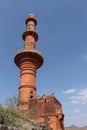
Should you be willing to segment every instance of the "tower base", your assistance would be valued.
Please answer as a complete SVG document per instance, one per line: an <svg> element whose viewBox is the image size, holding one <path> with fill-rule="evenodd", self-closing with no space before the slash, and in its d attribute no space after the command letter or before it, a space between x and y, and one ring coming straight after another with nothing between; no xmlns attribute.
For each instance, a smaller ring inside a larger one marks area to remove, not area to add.
<svg viewBox="0 0 87 130"><path fill-rule="evenodd" d="M46 95L39 97L34 97L29 100L28 105L28 110L24 111L24 112L29 119L38 121L39 122L43 123L51 130L51 129L54 130L64 130L64 120L63 122L64 116L62 112L62 107L61 103L57 100L53 94L49 96L44 96Z"/></svg>

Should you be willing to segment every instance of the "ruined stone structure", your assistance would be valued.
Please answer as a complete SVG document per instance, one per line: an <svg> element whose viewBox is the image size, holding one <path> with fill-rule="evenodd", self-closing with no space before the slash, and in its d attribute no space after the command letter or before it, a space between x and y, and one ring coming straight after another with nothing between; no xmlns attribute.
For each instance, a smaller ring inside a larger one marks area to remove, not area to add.
<svg viewBox="0 0 87 130"><path fill-rule="evenodd" d="M62 106L61 104L56 98L53 94L49 96L42 95L44 96L38 97L36 94L36 73L37 69L41 67L44 61L42 54L38 51L36 49L36 42L38 39L38 34L36 31L37 20L36 19L34 15L35 14L30 14L28 18L27 18L25 22L26 24L26 30L23 32L22 37L24 41L24 49L17 52L17 53L14 58L14 60L15 64L19 67L20 71L20 82L18 98L18 108L22 111L27 115L29 119L38 121L42 123L45 123L46 126L50 127L50 129L57 130L64 130L63 120L64 116L62 112Z"/></svg>

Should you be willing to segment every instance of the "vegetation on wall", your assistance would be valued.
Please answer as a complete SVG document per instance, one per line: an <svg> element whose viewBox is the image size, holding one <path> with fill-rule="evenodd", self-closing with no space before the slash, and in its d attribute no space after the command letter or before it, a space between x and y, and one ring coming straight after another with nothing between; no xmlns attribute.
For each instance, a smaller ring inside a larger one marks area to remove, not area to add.
<svg viewBox="0 0 87 130"><path fill-rule="evenodd" d="M21 118L21 114L20 113L17 109L13 108L5 108L1 106L0 109L0 124L7 126L16 126L17 124L17 119L20 118Z"/></svg>
<svg viewBox="0 0 87 130"><path fill-rule="evenodd" d="M17 108L17 98L15 95L14 97L8 98L7 98L5 102L6 106L4 108L1 104L0 107L0 124L7 126L16 126L17 128L18 121L19 119L23 119L23 115L22 114Z"/></svg>

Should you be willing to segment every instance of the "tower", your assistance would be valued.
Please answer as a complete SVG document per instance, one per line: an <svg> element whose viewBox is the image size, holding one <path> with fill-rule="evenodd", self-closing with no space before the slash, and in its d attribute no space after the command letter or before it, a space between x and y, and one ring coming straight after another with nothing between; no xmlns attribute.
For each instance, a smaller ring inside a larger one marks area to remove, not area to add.
<svg viewBox="0 0 87 130"><path fill-rule="evenodd" d="M27 18L25 22L26 24L26 29L24 33L23 31L22 37L24 41L24 49L17 52L14 58L14 60L15 64L19 67L20 71L20 82L18 100L18 106L19 110L23 111L28 118L32 120L32 119L40 122L45 124L49 128L53 130L64 130L64 126L63 122L64 116L62 110L62 106L58 99L57 100L54 94L47 96L46 95L40 96L38 97L36 94L36 73L37 69L41 67L43 63L43 58L42 54L38 51L36 49L36 42L38 39L38 33L37 33L35 28L37 24L37 21L34 15L35 14L30 14L28 18Z"/></svg>
<svg viewBox="0 0 87 130"><path fill-rule="evenodd" d="M25 22L26 24L26 30L23 32L22 37L24 41L24 49L17 52L17 53L14 58L14 60L15 64L19 67L20 71L20 82L18 98L18 108L21 110L27 110L28 108L28 103L29 99L35 97L36 95L36 72L39 67L42 66L43 62L43 58L42 54L38 51L36 49L36 42L38 39L38 33L37 33L35 28L37 24L37 20L35 18L34 14L30 14L28 18L27 18Z"/></svg>

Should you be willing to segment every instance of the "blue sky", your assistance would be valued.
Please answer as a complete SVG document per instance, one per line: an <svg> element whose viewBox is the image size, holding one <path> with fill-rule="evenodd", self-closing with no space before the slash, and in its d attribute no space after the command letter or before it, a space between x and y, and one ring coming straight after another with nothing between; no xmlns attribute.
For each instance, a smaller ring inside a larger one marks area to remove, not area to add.
<svg viewBox="0 0 87 130"><path fill-rule="evenodd" d="M65 115L65 121L64 119L65 126L68 126L74 124L78 126L82 126L87 125L87 0L25 0L0 0L0 103L3 104L6 98L11 97L18 94L19 81L20 77L19 74L19 70L14 63L14 57L17 51L22 49L24 44L21 36L26 27L25 26L25 20L30 13L34 13L36 16L38 22L37 29L39 35L39 39L37 42L37 49L43 54L44 58L44 63L42 67L37 71L37 95L44 95L42 94L50 95L51 93L55 93L55 96L61 101L63 108L63 112Z"/></svg>

